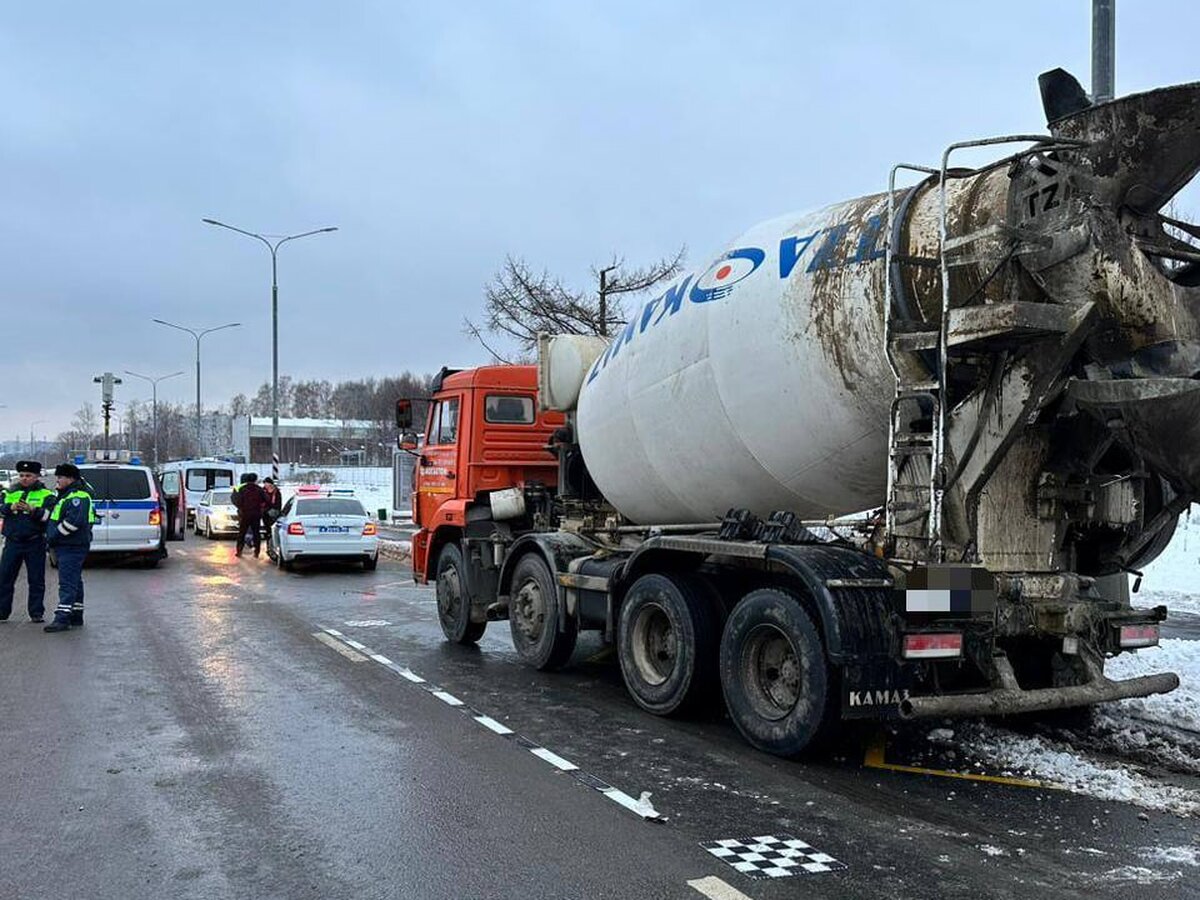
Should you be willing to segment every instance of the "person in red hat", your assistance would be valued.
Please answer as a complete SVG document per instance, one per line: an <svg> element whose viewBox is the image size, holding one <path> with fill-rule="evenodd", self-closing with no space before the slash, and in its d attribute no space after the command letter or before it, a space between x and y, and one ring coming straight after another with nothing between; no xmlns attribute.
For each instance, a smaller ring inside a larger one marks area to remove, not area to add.
<svg viewBox="0 0 1200 900"><path fill-rule="evenodd" d="M0 559L0 622L11 616L16 580L23 563L25 567L28 586L27 610L31 622L44 621L45 566L46 546L45 527L51 516L56 500L54 492L46 488L40 479L42 467L38 461L22 460L16 463L17 482L12 488L4 491L0 509L5 540Z"/></svg>

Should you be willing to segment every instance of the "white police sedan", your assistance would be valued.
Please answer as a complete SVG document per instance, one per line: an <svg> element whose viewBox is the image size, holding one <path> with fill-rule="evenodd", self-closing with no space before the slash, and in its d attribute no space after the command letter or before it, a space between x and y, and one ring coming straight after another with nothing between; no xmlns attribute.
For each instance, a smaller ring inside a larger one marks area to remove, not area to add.
<svg viewBox="0 0 1200 900"><path fill-rule="evenodd" d="M377 528L360 501L347 491L314 489L305 487L287 501L271 529L268 554L280 569L290 569L295 561L340 561L361 562L365 569L374 570L377 566L379 550Z"/></svg>
<svg viewBox="0 0 1200 900"><path fill-rule="evenodd" d="M222 534L236 534L238 530L238 512L232 501L232 488L220 488L206 491L202 496L194 511L194 532L211 540Z"/></svg>

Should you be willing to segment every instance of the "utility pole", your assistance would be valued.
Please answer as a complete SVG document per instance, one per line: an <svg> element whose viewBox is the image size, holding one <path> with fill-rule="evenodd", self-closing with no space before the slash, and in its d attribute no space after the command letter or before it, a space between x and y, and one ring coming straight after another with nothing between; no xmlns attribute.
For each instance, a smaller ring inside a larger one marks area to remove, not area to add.
<svg viewBox="0 0 1200 900"><path fill-rule="evenodd" d="M184 374L181 370L167 375L153 377L126 370L126 374L146 380L152 384L152 418L153 440L153 463L156 467L159 462L157 410L157 382Z"/></svg>
<svg viewBox="0 0 1200 900"><path fill-rule="evenodd" d="M616 270L618 266L614 265L600 270L599 277L600 284L599 291L599 334L606 337L608 333L607 317L608 313L607 306L607 295L610 286L608 282L608 273Z"/></svg>
<svg viewBox="0 0 1200 900"><path fill-rule="evenodd" d="M1115 95L1115 8L1116 0L1092 0L1092 103L1102 103L1112 100Z"/></svg>
<svg viewBox="0 0 1200 900"><path fill-rule="evenodd" d="M111 413L114 399L114 386L123 383L121 379L115 376L110 372L106 372L102 375L95 376L93 381L102 385L102 408L104 427L104 449L107 453L109 449Z"/></svg>
<svg viewBox="0 0 1200 900"><path fill-rule="evenodd" d="M278 334L278 307L277 254L281 245L287 242L314 235L338 231L336 226L322 228L277 238L273 243L267 236L238 228L211 218L203 218L203 223L226 229L261 241L270 252L272 268L272 398L272 469L273 477L277 483L279 479L280 450L279 441L279 415Z"/></svg>
<svg viewBox="0 0 1200 900"><path fill-rule="evenodd" d="M44 423L47 420L36 420L30 423L30 456L31 458L35 456L34 441L34 426Z"/></svg>

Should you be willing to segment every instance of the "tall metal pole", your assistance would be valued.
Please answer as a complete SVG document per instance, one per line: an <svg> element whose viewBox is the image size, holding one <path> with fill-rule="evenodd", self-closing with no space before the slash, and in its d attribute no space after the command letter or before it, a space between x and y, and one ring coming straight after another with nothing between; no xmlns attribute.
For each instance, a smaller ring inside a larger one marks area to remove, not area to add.
<svg viewBox="0 0 1200 900"><path fill-rule="evenodd" d="M162 376L154 377L134 372L129 370L125 370L126 374L146 380L152 384L152 417L153 439L153 463L156 467L159 463L157 414L157 385L159 381L183 375L183 371L179 371Z"/></svg>
<svg viewBox="0 0 1200 900"><path fill-rule="evenodd" d="M599 274L600 285L599 294L599 334L606 337L608 333L607 320L607 302L608 284L607 277L608 273L619 267L614 265L601 270Z"/></svg>
<svg viewBox="0 0 1200 900"><path fill-rule="evenodd" d="M273 476L277 482L279 478L280 451L278 430L279 412L278 339L278 307L277 254L279 247L286 242L313 235L338 231L336 226L322 228L282 237L272 243L267 236L232 226L211 218L203 218L203 223L223 228L257 239L265 245L271 254L272 266L272 435L271 443Z"/></svg>
<svg viewBox="0 0 1200 900"><path fill-rule="evenodd" d="M199 331L160 319L152 319L153 322L191 334L196 341L196 434L197 442L196 449L197 455L202 455L201 428L201 381L200 348L201 338L210 333L229 328L238 327L242 323L229 323L219 326Z"/></svg>
<svg viewBox="0 0 1200 900"><path fill-rule="evenodd" d="M47 420L36 420L30 423L30 454L31 458L35 455L34 442L34 426L44 423Z"/></svg>
<svg viewBox="0 0 1200 900"><path fill-rule="evenodd" d="M1100 103L1112 100L1115 95L1115 0L1093 0L1092 37L1092 98L1094 103Z"/></svg>

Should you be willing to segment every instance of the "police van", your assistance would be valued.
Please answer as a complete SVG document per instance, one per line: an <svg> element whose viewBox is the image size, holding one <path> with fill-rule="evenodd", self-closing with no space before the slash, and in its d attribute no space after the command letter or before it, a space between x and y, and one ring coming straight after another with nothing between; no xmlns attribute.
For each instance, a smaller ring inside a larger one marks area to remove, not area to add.
<svg viewBox="0 0 1200 900"><path fill-rule="evenodd" d="M151 468L140 464L140 460L128 451L94 451L87 457L76 457L75 462L94 499L95 522L89 555L113 554L135 556L145 568L154 568L167 555L165 521L162 493L158 481Z"/></svg>
<svg viewBox="0 0 1200 900"><path fill-rule="evenodd" d="M182 540L187 529L195 528L195 512L202 498L209 490L232 487L236 483L237 473L232 463L210 457L172 461L159 465L158 472L167 501L165 508L168 516L167 529L168 540Z"/></svg>

